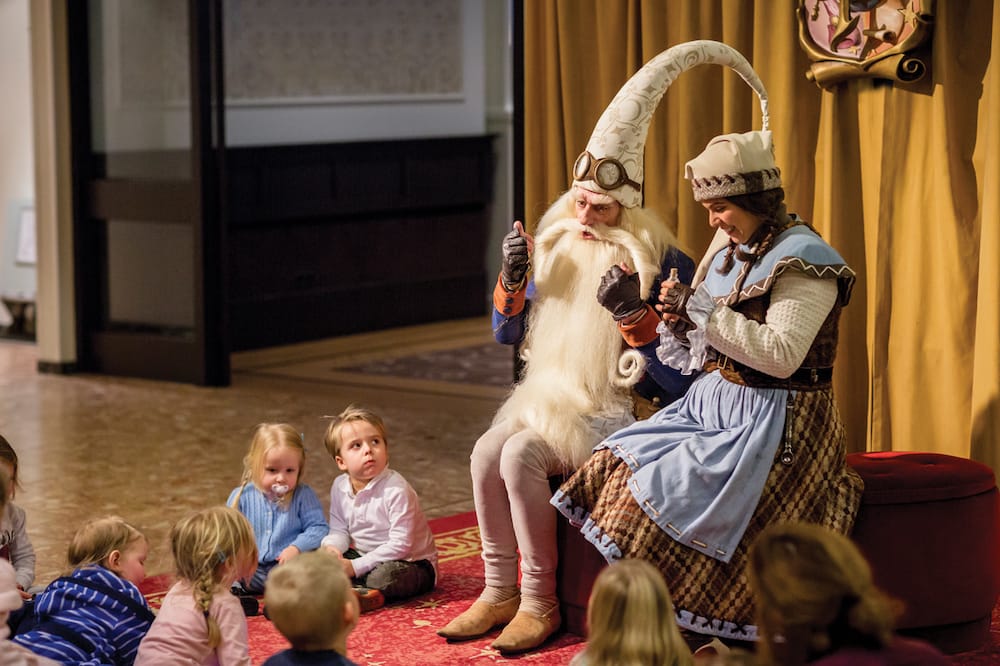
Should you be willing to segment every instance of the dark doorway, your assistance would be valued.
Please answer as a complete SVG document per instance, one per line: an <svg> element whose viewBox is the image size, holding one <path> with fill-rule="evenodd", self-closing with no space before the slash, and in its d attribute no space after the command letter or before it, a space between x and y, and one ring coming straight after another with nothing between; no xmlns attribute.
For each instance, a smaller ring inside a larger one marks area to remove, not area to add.
<svg viewBox="0 0 1000 666"><path fill-rule="evenodd" d="M126 2L68 0L75 241L78 347L80 370L220 386L229 383L229 345L226 320L223 183L225 146L221 0L130 0Z"/></svg>

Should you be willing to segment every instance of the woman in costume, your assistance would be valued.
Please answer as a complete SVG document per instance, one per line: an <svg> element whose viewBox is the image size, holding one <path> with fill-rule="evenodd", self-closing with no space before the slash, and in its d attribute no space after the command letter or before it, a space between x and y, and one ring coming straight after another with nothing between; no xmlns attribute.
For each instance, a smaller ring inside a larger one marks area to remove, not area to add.
<svg viewBox="0 0 1000 666"><path fill-rule="evenodd" d="M707 210L709 225L729 241L714 256L697 290L674 281L663 282L660 357L673 367L704 371L684 397L647 419L619 431L596 448L593 457L565 483L551 500L610 561L632 556L653 562L665 573L683 629L738 640L757 639L751 596L744 571L750 542L769 523L792 521L816 523L846 534L852 527L863 487L861 479L845 465L845 431L834 401L831 382L841 310L848 302L856 274L807 222L786 212L779 170L775 167L770 131L718 136L685 168L696 198Z"/></svg>

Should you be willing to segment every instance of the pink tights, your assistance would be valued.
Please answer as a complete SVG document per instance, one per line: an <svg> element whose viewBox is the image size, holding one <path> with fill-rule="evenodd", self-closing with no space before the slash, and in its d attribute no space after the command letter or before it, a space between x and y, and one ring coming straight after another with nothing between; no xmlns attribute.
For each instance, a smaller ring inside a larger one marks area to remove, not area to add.
<svg viewBox="0 0 1000 666"><path fill-rule="evenodd" d="M564 469L551 449L536 433L530 430L512 431L507 423L500 423L483 434L477 442L471 456L471 469L477 518L481 536L486 585L497 588L517 586L518 577L518 551L521 558L521 592L523 597L542 599L555 599L557 555L556 534L556 510L549 503L552 493L548 480L550 476L563 473Z"/></svg>

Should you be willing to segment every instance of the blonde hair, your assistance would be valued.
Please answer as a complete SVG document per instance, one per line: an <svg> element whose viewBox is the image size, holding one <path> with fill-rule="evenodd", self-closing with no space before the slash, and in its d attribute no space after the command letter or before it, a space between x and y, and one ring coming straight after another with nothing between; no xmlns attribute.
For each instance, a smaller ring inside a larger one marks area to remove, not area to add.
<svg viewBox="0 0 1000 666"><path fill-rule="evenodd" d="M148 543L147 537L135 527L120 517L111 515L90 520L77 530L69 544L67 558L70 568L75 569L91 566L99 566L107 568L107 562L112 553L116 550L123 553L140 540Z"/></svg>
<svg viewBox="0 0 1000 666"><path fill-rule="evenodd" d="M344 606L352 601L351 584L337 556L324 550L317 550L304 553L272 570L266 580L264 600L269 618L296 650L313 650L327 647L340 632L349 631L351 627L344 627Z"/></svg>
<svg viewBox="0 0 1000 666"><path fill-rule="evenodd" d="M343 428L349 423L355 421L364 421L378 430L386 447L389 443L386 430L383 420L375 412L365 407L351 404L336 417L331 417L324 436L324 445L331 456L335 458L340 455L340 451L343 444L342 437Z"/></svg>
<svg viewBox="0 0 1000 666"><path fill-rule="evenodd" d="M248 483L252 483L264 491L268 490L260 487L260 482L263 476L266 456L270 451L281 448L289 448L297 450L300 455L300 463L298 477L300 481L304 473L305 461L305 448L302 434L290 424L282 423L261 423L255 427L249 449L243 460L243 472L240 484L240 489L230 506L237 508L243 491ZM281 500L282 504L289 503L297 488L292 492L287 494Z"/></svg>
<svg viewBox="0 0 1000 666"><path fill-rule="evenodd" d="M5 461L11 464L12 470L9 480L9 486L8 491L12 499L16 493L16 489L20 487L18 476L18 457L12 445L0 434L0 461ZM7 491L2 495L5 503L7 499Z"/></svg>
<svg viewBox="0 0 1000 666"><path fill-rule="evenodd" d="M869 565L857 547L847 537L817 525L798 523L780 523L765 528L750 547L747 573L754 596L760 641L757 652L765 663L803 664L828 651L847 645L875 649L889 644L900 605L875 587Z"/></svg>
<svg viewBox="0 0 1000 666"><path fill-rule="evenodd" d="M658 569L646 561L635 559L624 559L611 564L598 575L589 599L587 612L588 630L587 646L583 652L586 663L613 666L690 666L693 662L692 655L677 626L673 604L663 576Z"/></svg>
<svg viewBox="0 0 1000 666"><path fill-rule="evenodd" d="M214 594L224 585L228 585L233 579L251 576L256 568L258 553L252 528L245 516L235 509L225 506L217 506L198 511L182 519L173 526L170 533L171 548L177 576L192 584L194 598L203 612L206 620L209 646L215 648L220 644L221 636L217 622L209 613Z"/></svg>

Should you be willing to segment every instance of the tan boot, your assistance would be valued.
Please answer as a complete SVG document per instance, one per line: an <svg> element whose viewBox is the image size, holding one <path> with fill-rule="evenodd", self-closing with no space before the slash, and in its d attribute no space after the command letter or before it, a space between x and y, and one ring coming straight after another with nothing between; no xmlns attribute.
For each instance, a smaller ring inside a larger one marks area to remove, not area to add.
<svg viewBox="0 0 1000 666"><path fill-rule="evenodd" d="M558 603L542 616L538 616L527 612L518 612L490 646L504 653L524 652L539 646L561 626L561 618Z"/></svg>
<svg viewBox="0 0 1000 666"><path fill-rule="evenodd" d="M471 607L448 623L445 627L438 630L437 634L450 640L462 640L474 638L484 635L495 627L510 622L515 616L520 603L520 596L516 595L510 599L493 605L483 601L475 601Z"/></svg>

